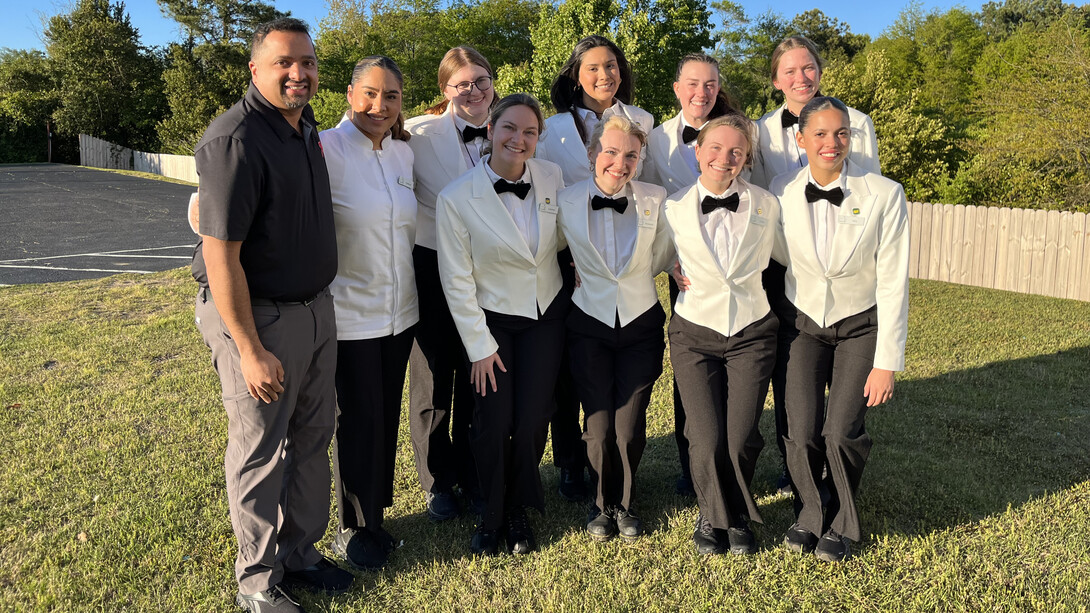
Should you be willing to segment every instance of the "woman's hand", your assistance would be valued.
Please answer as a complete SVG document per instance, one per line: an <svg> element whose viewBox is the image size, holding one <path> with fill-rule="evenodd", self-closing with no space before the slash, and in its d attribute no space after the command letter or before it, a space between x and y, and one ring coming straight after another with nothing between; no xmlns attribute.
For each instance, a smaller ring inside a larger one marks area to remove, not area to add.
<svg viewBox="0 0 1090 613"><path fill-rule="evenodd" d="M680 291L685 291L691 286L688 277L684 276L681 267L680 260L676 260L674 264L671 274Z"/></svg>
<svg viewBox="0 0 1090 613"><path fill-rule="evenodd" d="M894 371L873 368L868 377L863 391L863 395L868 398L867 407L874 407L886 402L892 398L894 386Z"/></svg>
<svg viewBox="0 0 1090 613"><path fill-rule="evenodd" d="M491 391L497 392L496 378L493 370L494 366L498 366L499 370L505 373L507 372L505 367L497 352L483 359L473 362L471 366L471 380L477 393L481 395L482 397L486 395L488 382L491 381Z"/></svg>

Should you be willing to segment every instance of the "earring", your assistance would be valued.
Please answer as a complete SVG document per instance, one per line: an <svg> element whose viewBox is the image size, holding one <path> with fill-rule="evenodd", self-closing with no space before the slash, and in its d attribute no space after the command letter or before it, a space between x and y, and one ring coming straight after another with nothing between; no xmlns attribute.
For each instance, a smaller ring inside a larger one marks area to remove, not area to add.
<svg viewBox="0 0 1090 613"><path fill-rule="evenodd" d="M590 162L589 165L589 169L591 172L593 174L595 170L595 166L593 162Z"/></svg>

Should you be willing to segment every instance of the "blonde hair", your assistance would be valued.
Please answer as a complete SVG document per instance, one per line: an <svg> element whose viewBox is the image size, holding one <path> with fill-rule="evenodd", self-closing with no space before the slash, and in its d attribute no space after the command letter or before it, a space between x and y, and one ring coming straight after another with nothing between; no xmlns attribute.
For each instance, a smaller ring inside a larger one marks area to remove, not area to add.
<svg viewBox="0 0 1090 613"><path fill-rule="evenodd" d="M706 135L716 128L726 126L734 129L741 133L746 141L746 158L744 168L752 168L754 156L754 142L756 142L756 128L754 123L744 116L735 114L728 114L709 121L700 131L697 137L697 146L703 146Z"/></svg>
<svg viewBox="0 0 1090 613"><path fill-rule="evenodd" d="M807 50L813 58L817 65L819 73L824 70L824 61L821 56L816 45L811 40L804 36L800 35L796 35L786 38L778 44L771 56L771 79L776 80L779 63L783 55L787 52L796 49L803 48Z"/></svg>
<svg viewBox="0 0 1090 613"><path fill-rule="evenodd" d="M494 77L493 69L487 59L480 53L470 46L459 46L450 49L441 60L438 70L438 85L441 92L445 91L448 82L456 72L470 65L476 65L485 69L490 77ZM425 110L426 114L441 115L446 111L450 101L444 97L439 103ZM498 98L493 92L492 105L494 106Z"/></svg>
<svg viewBox="0 0 1090 613"><path fill-rule="evenodd" d="M600 140L606 130L614 129L636 137L640 144L641 150L646 144L647 135L637 125L626 117L619 115L611 115L610 117L598 122L588 140L587 147L588 154L593 154L600 144Z"/></svg>

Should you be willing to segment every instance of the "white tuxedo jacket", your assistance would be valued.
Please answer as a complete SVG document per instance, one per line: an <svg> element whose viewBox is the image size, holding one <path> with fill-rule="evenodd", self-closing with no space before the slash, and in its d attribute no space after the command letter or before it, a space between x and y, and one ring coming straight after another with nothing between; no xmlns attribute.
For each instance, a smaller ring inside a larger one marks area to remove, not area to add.
<svg viewBox="0 0 1090 613"><path fill-rule="evenodd" d="M412 135L408 143L414 154L414 179L418 210L416 244L427 248L436 249L436 200L439 192L455 179L469 170L462 148L462 141L451 117L453 107L449 106L442 115L421 115L406 121L405 128Z"/></svg>
<svg viewBox="0 0 1090 613"><path fill-rule="evenodd" d="M683 122L680 113L653 130L648 139L647 152L647 162L641 180L663 186L669 194L695 184L699 175L694 173L682 155L681 148L686 146L679 137L679 125Z"/></svg>
<svg viewBox="0 0 1090 613"><path fill-rule="evenodd" d="M549 307L561 288L562 282L557 260L557 241L556 222L559 190L563 188L560 168L550 162L532 159L527 162L535 194L539 239L536 255L532 254L511 216L497 195L482 163L457 179L438 194L436 211L439 272L448 306L470 360L477 361L494 353L499 346L488 330L484 310L535 319Z"/></svg>
<svg viewBox="0 0 1090 613"><path fill-rule="evenodd" d="M666 215L683 272L691 282L689 289L680 293L673 311L690 322L710 328L726 336L731 336L768 314L770 309L762 283L761 273L768 265L780 222L780 206L776 198L765 190L737 178L741 183L739 193L748 192L750 201L748 219L742 237L730 259L728 270L723 270L719 259L707 244L702 234L699 192L696 185L671 195L666 201Z"/></svg>
<svg viewBox="0 0 1090 613"><path fill-rule="evenodd" d="M781 174L798 170L799 166L795 159L796 143L783 131L781 117L786 104L760 118L757 123L759 146L755 156L751 182L763 187L770 187L774 178ZM866 171L881 174L876 137L872 120L868 115L849 107L849 117L851 134L849 160Z"/></svg>
<svg viewBox="0 0 1090 613"><path fill-rule="evenodd" d="M570 112L564 111L547 118L545 123L546 129L537 147L535 157L554 162L562 168L565 185L573 185L578 182L592 177L587 149L580 137L573 117ZM618 102L615 106L619 107L621 114L639 126L645 134L649 134L653 128L654 118L649 112L637 107ZM634 178L639 178L647 151L641 151L641 156ZM603 115L603 119L614 112L612 108Z"/></svg>
<svg viewBox="0 0 1090 613"><path fill-rule="evenodd" d="M787 267L785 285L787 298L799 309L819 325L825 327L877 305L878 333L874 367L894 371L904 370L904 355L907 336L909 231L906 199L901 185L878 174L865 172L850 161L846 165L846 197L839 208L837 226L828 260L828 271L823 268L817 257L810 208L804 193L810 175L805 167L793 175L781 175L773 182L772 191L779 196L783 211L781 226L774 257Z"/></svg>
<svg viewBox="0 0 1090 613"><path fill-rule="evenodd" d="M589 217L591 210L589 203L593 179L587 179L565 189L559 194L560 210L557 219L558 227L571 251L581 283L574 291L573 302L584 312L612 328L618 318L623 327L653 306L658 300L654 277L674 261L674 253L668 226L664 218L663 202L666 196L665 190L659 186L635 181L630 182L632 197L624 215L636 215L638 219L636 240L631 258L617 275L613 274L590 238Z"/></svg>

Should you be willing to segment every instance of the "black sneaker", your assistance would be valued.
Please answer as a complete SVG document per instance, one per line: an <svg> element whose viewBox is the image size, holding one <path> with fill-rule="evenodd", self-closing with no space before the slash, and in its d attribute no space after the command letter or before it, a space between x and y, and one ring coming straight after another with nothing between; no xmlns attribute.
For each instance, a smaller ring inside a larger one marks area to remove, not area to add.
<svg viewBox="0 0 1090 613"><path fill-rule="evenodd" d="M814 552L816 557L820 560L827 562L840 562L850 556L850 548L848 540L831 529L823 535L817 543Z"/></svg>
<svg viewBox="0 0 1090 613"><path fill-rule="evenodd" d="M392 535L381 526L370 530L372 536L379 545L388 554L393 552L397 546L397 541Z"/></svg>
<svg viewBox="0 0 1090 613"><path fill-rule="evenodd" d="M784 538L784 543L790 551L801 553L809 553L813 551L818 541L817 536L807 530L803 529L798 523L794 523L787 531Z"/></svg>
<svg viewBox="0 0 1090 613"><path fill-rule="evenodd" d="M585 499L586 495L586 489L583 469L571 469L561 468L560 471L558 491L561 497L572 502L579 502Z"/></svg>
<svg viewBox="0 0 1090 613"><path fill-rule="evenodd" d="M345 561L354 568L362 570L376 570L381 568L386 564L388 553L385 546L379 542L370 531L362 529L354 530L338 530L331 546L333 553Z"/></svg>
<svg viewBox="0 0 1090 613"><path fill-rule="evenodd" d="M457 499L451 490L447 489L428 493L426 498L427 504L427 513L429 518L434 521L446 521L456 518L460 515L460 511Z"/></svg>
<svg viewBox="0 0 1090 613"><path fill-rule="evenodd" d="M619 507L614 514L615 521L619 534L623 540L635 540L643 534L642 523L640 519L632 510Z"/></svg>
<svg viewBox="0 0 1090 613"><path fill-rule="evenodd" d="M617 534L617 527L614 522L614 517L610 510L600 510L596 505L592 505L589 510L586 530L589 536L594 540L603 542L611 539Z"/></svg>
<svg viewBox="0 0 1090 613"><path fill-rule="evenodd" d="M698 514L695 529L692 538L698 554L703 555L722 554L726 552L726 549L721 541L720 537L707 519L702 514Z"/></svg>
<svg viewBox="0 0 1090 613"><path fill-rule="evenodd" d="M478 526L471 537L470 548L471 552L476 555L495 556L498 552L498 530L485 529L481 526Z"/></svg>
<svg viewBox="0 0 1090 613"><path fill-rule="evenodd" d="M727 528L727 533L730 552L735 555L750 555L757 552L757 547L755 538L753 533L746 522L742 521L739 526Z"/></svg>
<svg viewBox="0 0 1090 613"><path fill-rule="evenodd" d="M238 593L235 600L236 604L243 609L252 613L303 613L304 610L292 594L281 586L277 585L272 587L267 590L249 594Z"/></svg>
<svg viewBox="0 0 1090 613"><path fill-rule="evenodd" d="M305 569L285 572L283 582L292 587L296 587L333 594L339 594L347 591L351 586L355 578L353 574L340 568L329 559L323 556L315 565Z"/></svg>
<svg viewBox="0 0 1090 613"><path fill-rule="evenodd" d="M536 550L536 541L523 507L517 506L507 510L505 522L506 526L507 545L512 554L528 554Z"/></svg>

